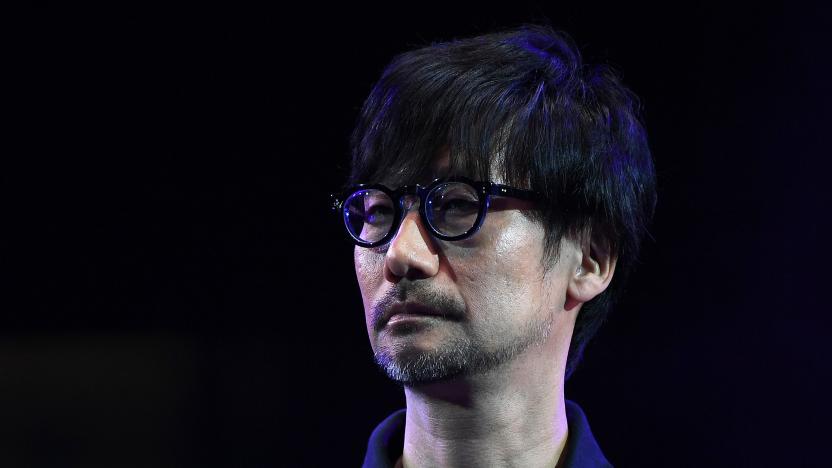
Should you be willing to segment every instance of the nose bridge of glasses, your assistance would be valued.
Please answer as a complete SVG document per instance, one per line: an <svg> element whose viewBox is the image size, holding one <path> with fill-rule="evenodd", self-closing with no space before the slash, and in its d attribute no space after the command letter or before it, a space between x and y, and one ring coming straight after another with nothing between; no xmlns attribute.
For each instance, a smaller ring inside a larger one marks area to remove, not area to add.
<svg viewBox="0 0 832 468"><path fill-rule="evenodd" d="M398 199L401 209L401 215L398 225L393 227L394 232L399 232L404 225L408 224L407 219L412 211L416 211L415 218L411 221L418 224L424 222L419 210L422 205L422 198L426 195L424 187L420 185L414 185L403 187L399 190ZM429 230L427 225L422 227ZM423 228L416 228L420 231Z"/></svg>
<svg viewBox="0 0 832 468"><path fill-rule="evenodd" d="M405 194L400 196L400 204L405 216L413 209L417 209L420 205L420 197L415 194Z"/></svg>
<svg viewBox="0 0 832 468"><path fill-rule="evenodd" d="M398 202L403 212L403 216L406 216L411 210L420 206L421 200L425 195L425 188L418 184L413 185L404 186L397 190Z"/></svg>

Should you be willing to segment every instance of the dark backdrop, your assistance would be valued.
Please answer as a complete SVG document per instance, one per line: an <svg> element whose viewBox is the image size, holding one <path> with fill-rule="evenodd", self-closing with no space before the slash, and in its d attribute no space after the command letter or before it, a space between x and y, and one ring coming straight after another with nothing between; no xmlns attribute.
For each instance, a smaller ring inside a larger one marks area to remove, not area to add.
<svg viewBox="0 0 832 468"><path fill-rule="evenodd" d="M612 63L642 99L658 172L660 198L652 237L626 298L588 349L585 362L567 386L567 396L583 405L604 451L617 466L821 466L828 457L830 364L828 286L830 9L819 4L734 7L682 4L646 9L625 3L541 4L457 7L419 3L354 8L305 4L262 10L208 8L37 9L11 16L4 63L6 114L2 178L2 312L0 316L0 466L358 466L371 428L404 401L400 390L379 374L372 365L348 243L328 212L327 196L345 177L348 136L362 100L391 56L410 47L532 21L549 23L572 34L590 61Z"/></svg>

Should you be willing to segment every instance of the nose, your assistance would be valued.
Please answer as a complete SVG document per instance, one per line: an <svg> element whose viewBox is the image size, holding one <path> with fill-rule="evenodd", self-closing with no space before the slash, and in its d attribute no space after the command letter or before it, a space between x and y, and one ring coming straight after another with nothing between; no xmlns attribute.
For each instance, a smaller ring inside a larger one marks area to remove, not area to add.
<svg viewBox="0 0 832 468"><path fill-rule="evenodd" d="M408 210L388 248L385 257L385 267L393 276L398 278L421 279L428 278L436 275L439 270L439 259L438 250L431 235L423 224L417 211L413 208L417 204L406 203L405 206Z"/></svg>

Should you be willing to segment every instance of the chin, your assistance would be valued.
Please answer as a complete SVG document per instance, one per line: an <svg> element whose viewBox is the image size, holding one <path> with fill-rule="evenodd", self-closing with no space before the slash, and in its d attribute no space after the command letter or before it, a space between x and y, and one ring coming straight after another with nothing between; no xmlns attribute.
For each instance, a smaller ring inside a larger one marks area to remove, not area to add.
<svg viewBox="0 0 832 468"><path fill-rule="evenodd" d="M476 351L467 340L451 340L439 341L443 345L437 346L430 346L414 337L409 338L380 346L375 353L375 361L379 368L391 379L405 385L421 384L447 380L470 372L472 363L477 362Z"/></svg>

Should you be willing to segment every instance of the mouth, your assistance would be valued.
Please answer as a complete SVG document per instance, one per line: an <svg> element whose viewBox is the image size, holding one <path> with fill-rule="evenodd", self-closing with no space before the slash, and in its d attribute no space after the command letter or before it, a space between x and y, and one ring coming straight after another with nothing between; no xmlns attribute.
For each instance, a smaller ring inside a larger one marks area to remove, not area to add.
<svg viewBox="0 0 832 468"><path fill-rule="evenodd" d="M379 329L399 323L429 319L453 319L447 312L427 306L423 304L412 302L404 302L402 303L395 303L385 310L378 325Z"/></svg>

